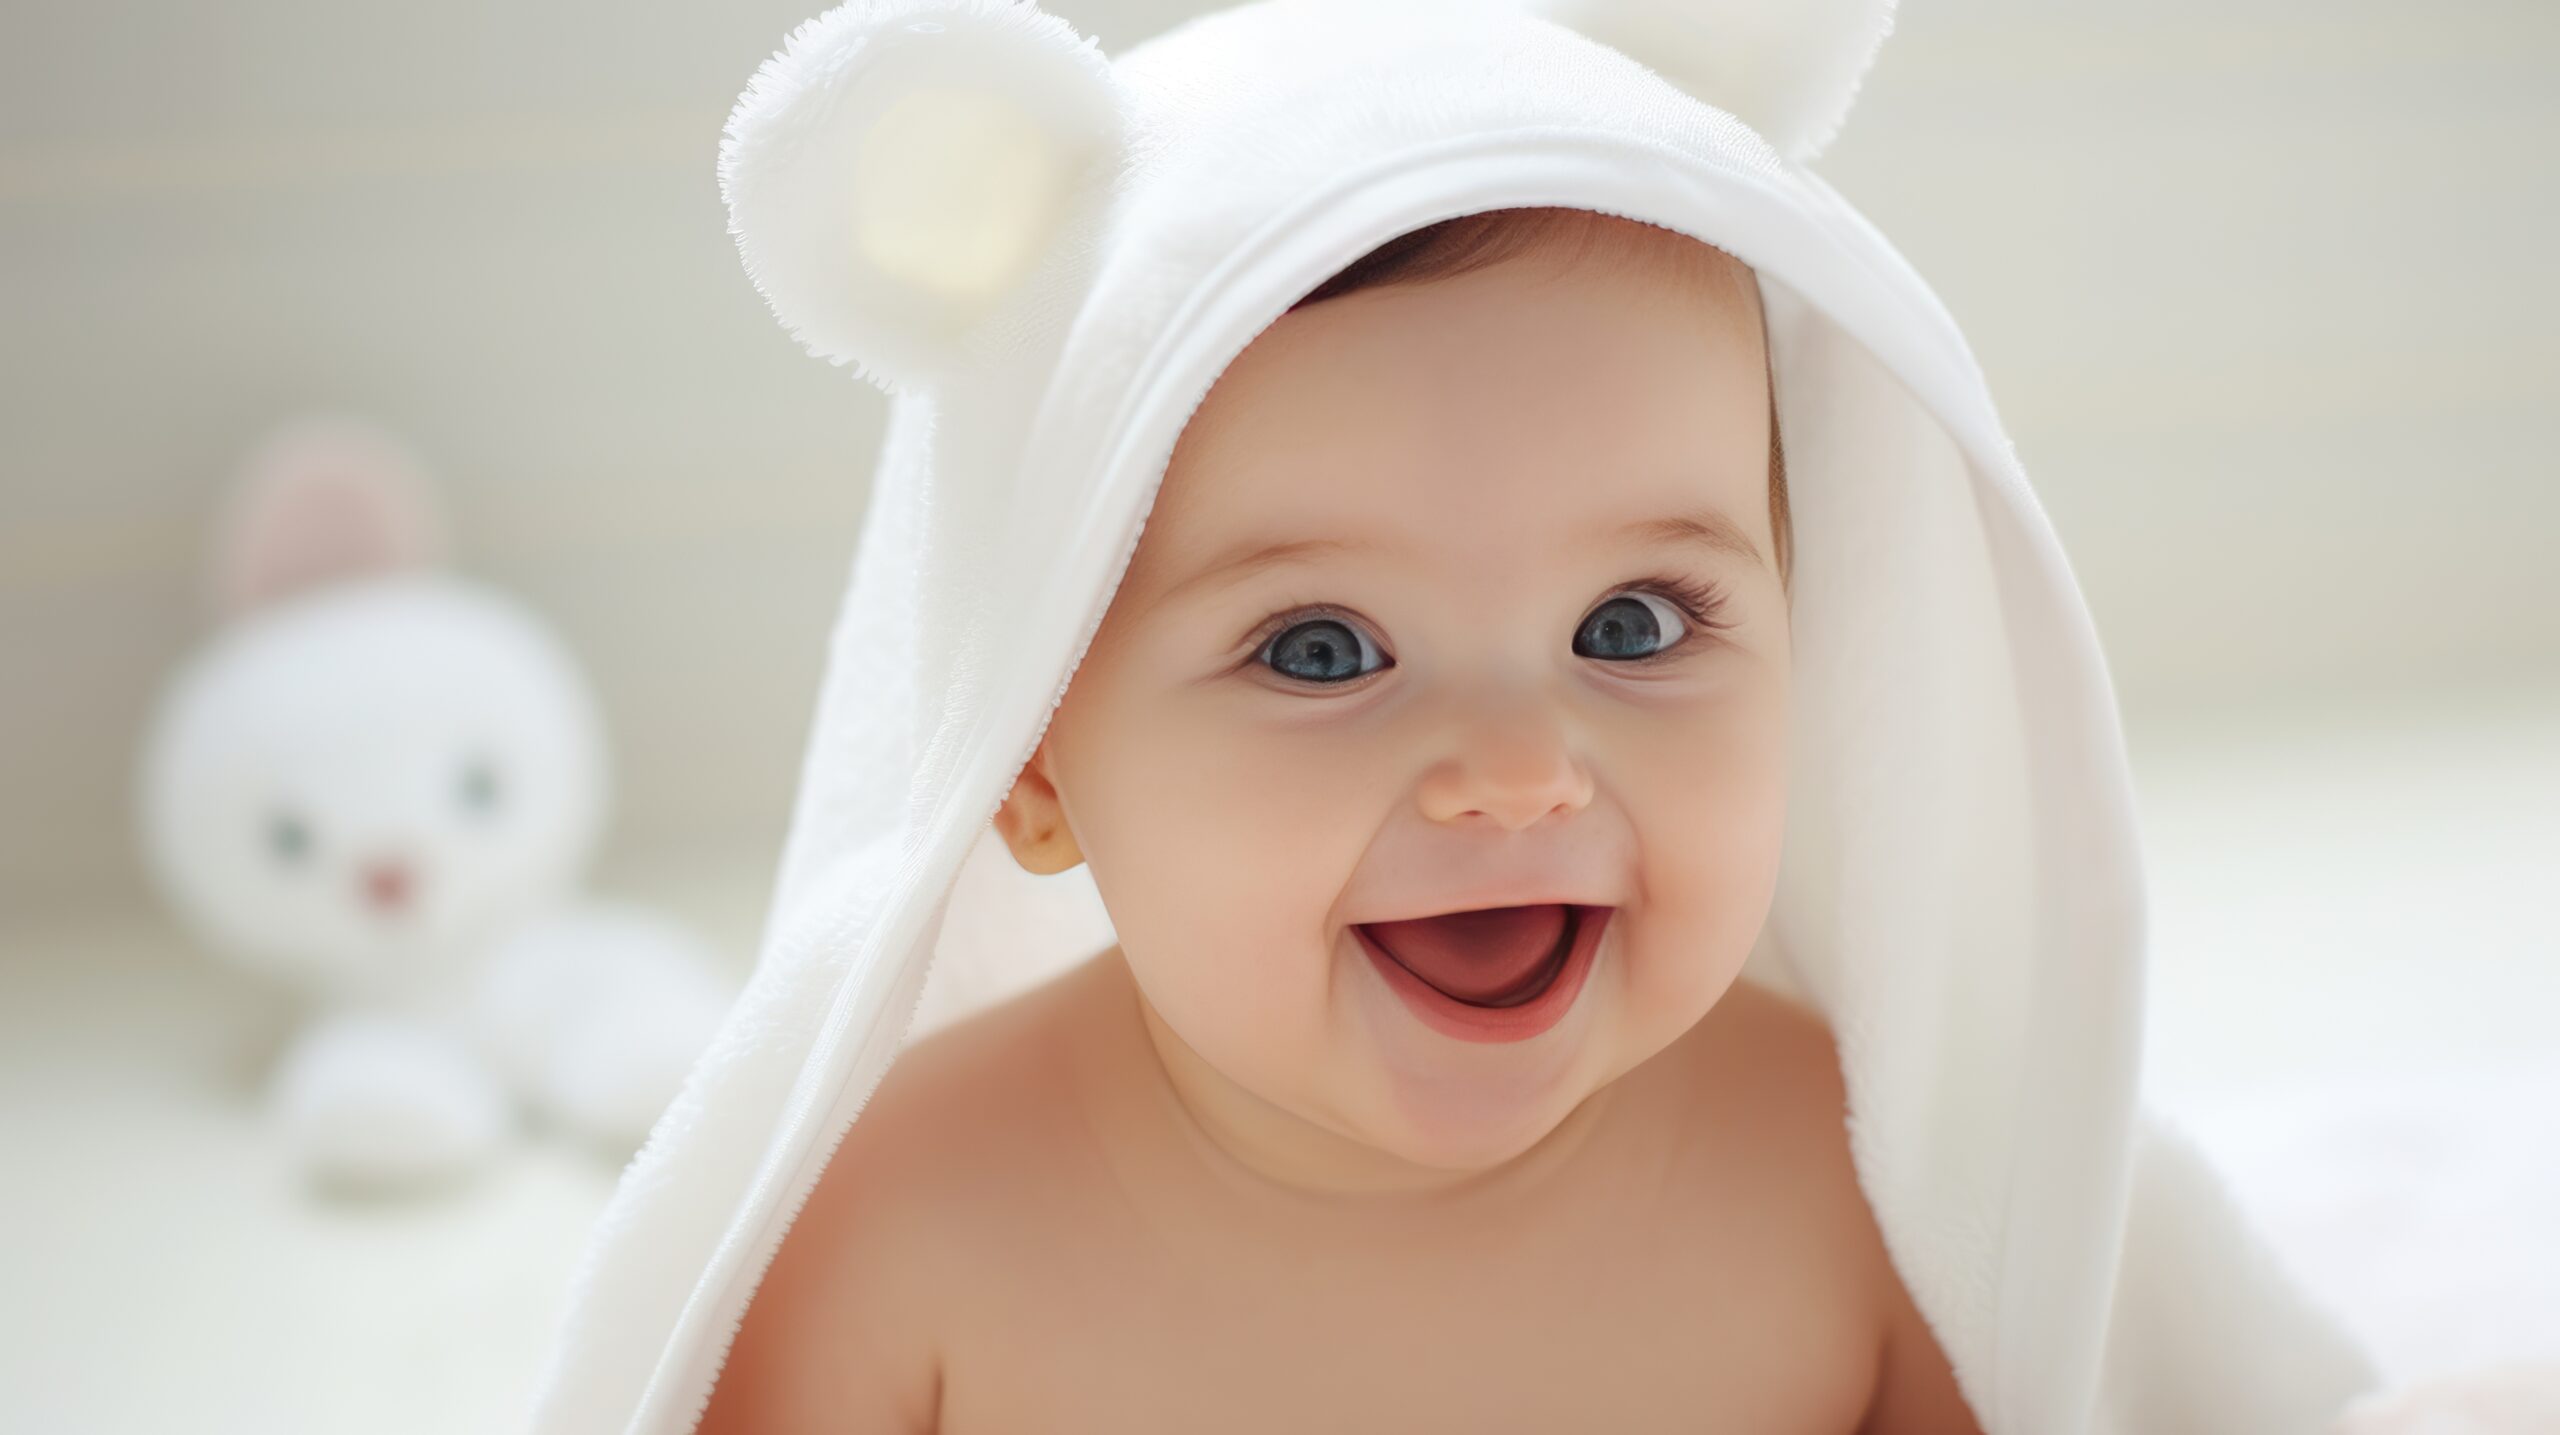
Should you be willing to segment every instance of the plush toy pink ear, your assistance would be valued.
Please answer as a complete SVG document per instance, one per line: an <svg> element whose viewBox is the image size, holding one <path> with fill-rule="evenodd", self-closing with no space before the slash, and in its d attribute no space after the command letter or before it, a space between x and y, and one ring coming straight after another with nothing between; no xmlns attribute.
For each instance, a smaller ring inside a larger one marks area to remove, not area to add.
<svg viewBox="0 0 2560 1435"><path fill-rule="evenodd" d="M1116 82L1097 46L1033 4L1004 0L853 0L802 25L753 78L727 123L719 165L721 189L747 271L782 323L812 351L888 390L928 384L964 359L970 334L1019 290L1041 256L1052 248L1076 202L1101 191L1119 154L1123 125Z"/></svg>
<svg viewBox="0 0 2560 1435"><path fill-rule="evenodd" d="M424 468L410 449L376 426L347 416L312 416L290 422L274 430L248 458L220 523L212 578L214 608L228 619L330 582L430 566L442 558L443 534Z"/></svg>
<svg viewBox="0 0 2560 1435"><path fill-rule="evenodd" d="M1893 0L1529 0L1529 9L1643 63L1699 99L1733 114L1790 161L1809 162L1832 142L1893 23Z"/></svg>

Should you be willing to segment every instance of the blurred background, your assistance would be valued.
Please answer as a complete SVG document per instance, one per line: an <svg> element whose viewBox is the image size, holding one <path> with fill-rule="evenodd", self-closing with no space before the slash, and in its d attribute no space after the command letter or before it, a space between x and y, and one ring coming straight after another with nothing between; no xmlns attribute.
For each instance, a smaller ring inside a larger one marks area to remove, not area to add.
<svg viewBox="0 0 2560 1435"><path fill-rule="evenodd" d="M743 968L757 935L884 406L877 393L796 348L741 274L712 177L721 120L749 74L813 6L253 0L211 7L105 1L13 9L0 53L0 1150L0 1429L486 1431L517 1418L612 1162L530 1146L471 1188L424 1203L315 1203L252 1140L254 1090L296 1017L287 997L201 957L153 899L136 846L133 767L155 694L211 627L201 596L213 515L244 451L280 418L316 407L365 413L411 441L436 473L459 568L515 595L557 629L593 681L611 734L615 801L596 885L680 914ZM2028 0L1911 0L1822 172L1927 275L1966 331L2093 607L2125 710L2155 889L2149 1092L2209 1145L2312 1287L2406 1376L2560 1346L2560 652L2560 278L2560 9L2538 0L2052 6ZM1048 0L1112 53L1204 7L1175 0Z"/></svg>

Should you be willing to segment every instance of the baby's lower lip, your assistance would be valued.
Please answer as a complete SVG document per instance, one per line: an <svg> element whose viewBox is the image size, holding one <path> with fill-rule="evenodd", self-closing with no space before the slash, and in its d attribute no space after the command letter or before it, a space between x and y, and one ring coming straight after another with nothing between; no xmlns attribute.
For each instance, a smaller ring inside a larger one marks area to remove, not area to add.
<svg viewBox="0 0 2560 1435"><path fill-rule="evenodd" d="M1603 930L1616 909L1608 907L1575 907L1573 939L1559 970L1543 992L1515 1006L1497 1008L1472 1005L1442 993L1394 959L1359 926L1352 928L1356 940L1384 981L1423 1024L1454 1039L1481 1043L1523 1041L1552 1028L1573 1005L1592 965Z"/></svg>

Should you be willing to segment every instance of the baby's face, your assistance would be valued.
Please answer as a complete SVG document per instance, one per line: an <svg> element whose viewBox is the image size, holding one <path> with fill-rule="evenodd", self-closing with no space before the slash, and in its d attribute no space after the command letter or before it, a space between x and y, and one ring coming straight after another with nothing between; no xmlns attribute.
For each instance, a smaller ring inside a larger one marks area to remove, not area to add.
<svg viewBox="0 0 2560 1435"><path fill-rule="evenodd" d="M1539 249L1454 278L1361 291L1285 315L1230 365L1182 436L1131 565L1053 723L1007 802L1009 834L1060 825L1093 874L1151 1018L1235 1110L1290 1127L1294 1146L1455 1172L1481 1170L1525 1152L1592 1094L1692 1028L1733 982L1768 913L1782 844L1791 638L1768 501L1770 398L1756 292L1745 270L1682 237L1648 229L1575 264ZM1523 1041L1462 1041L1421 1020L1374 966L1353 926L1494 904L1457 898L1514 879L1613 909L1583 986L1555 1025ZM1238 556L1282 542L1307 545L1257 564Z"/></svg>

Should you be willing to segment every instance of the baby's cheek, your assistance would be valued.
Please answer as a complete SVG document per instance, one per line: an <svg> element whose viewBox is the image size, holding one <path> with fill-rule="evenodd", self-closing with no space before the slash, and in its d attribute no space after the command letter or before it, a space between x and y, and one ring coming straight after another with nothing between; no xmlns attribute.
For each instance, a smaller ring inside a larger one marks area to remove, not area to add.
<svg viewBox="0 0 2560 1435"><path fill-rule="evenodd" d="M1787 781L1783 730L1762 711L1703 716L1678 742L1664 743L1646 756L1652 781L1619 785L1638 838L1641 907L1627 929L1623 972L1631 1012L1664 1025L1663 1039L1676 1035L1714 1005L1739 971L1767 920L1784 845Z"/></svg>
<svg viewBox="0 0 2560 1435"><path fill-rule="evenodd" d="M1291 1050L1321 1034L1331 976L1327 941L1334 910L1376 822L1376 794L1361 795L1362 776L1284 743L1165 732L1148 768L1154 774L1131 798L1118 822L1125 890L1111 895L1132 960L1151 964L1150 996L1170 1023L1214 1059L1272 1064L1306 1059Z"/></svg>
<svg viewBox="0 0 2560 1435"><path fill-rule="evenodd" d="M1318 938L1342 892L1381 827L1403 782L1392 776L1381 744L1339 734L1325 735L1268 725L1181 736L1180 765L1169 768L1158 799L1166 816L1165 839L1183 850L1177 860L1221 893L1220 915L1231 922L1244 918Z"/></svg>
<svg viewBox="0 0 2560 1435"><path fill-rule="evenodd" d="M1788 785L1783 745L1751 732L1720 734L1710 730L1699 740L1662 753L1651 766L1654 781L1631 785L1627 795L1651 877L1658 874L1676 897L1681 891L1718 893L1727 899L1771 880L1784 837Z"/></svg>

